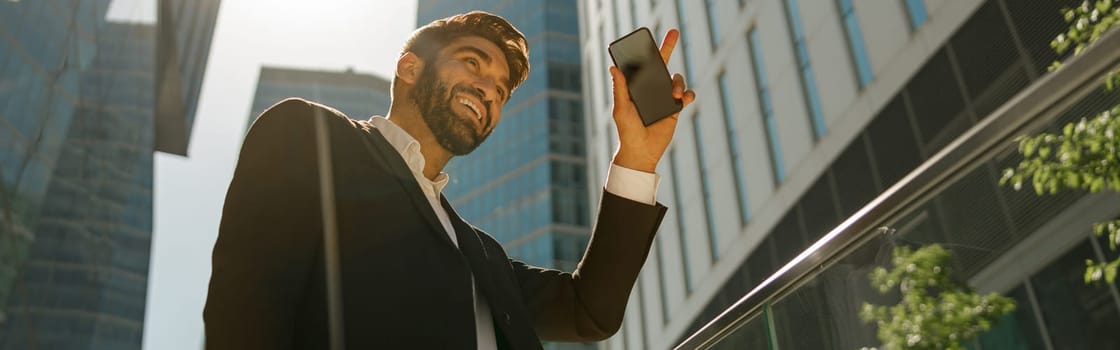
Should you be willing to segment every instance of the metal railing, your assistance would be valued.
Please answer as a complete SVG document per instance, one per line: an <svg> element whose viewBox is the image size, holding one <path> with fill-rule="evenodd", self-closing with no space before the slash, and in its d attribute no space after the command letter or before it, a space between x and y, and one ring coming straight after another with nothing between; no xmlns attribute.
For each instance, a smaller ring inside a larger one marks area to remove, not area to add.
<svg viewBox="0 0 1120 350"><path fill-rule="evenodd" d="M1012 144L1015 137L1037 131L1053 122L1075 103L1102 86L1098 78L1120 65L1120 33L1113 31L1103 37L1087 51L1065 63L1063 68L1044 77L1013 97L992 113L829 232L680 344L676 349L702 349L712 347L748 321L763 314L769 305L779 300L848 255L864 243L880 235L885 223L912 212L928 200Z"/></svg>

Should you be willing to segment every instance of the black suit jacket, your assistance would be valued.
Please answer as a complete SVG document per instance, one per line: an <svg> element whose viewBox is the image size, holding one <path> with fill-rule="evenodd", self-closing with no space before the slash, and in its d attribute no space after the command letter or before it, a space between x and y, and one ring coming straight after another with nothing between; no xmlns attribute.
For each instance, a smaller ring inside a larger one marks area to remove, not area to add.
<svg viewBox="0 0 1120 350"><path fill-rule="evenodd" d="M473 273L479 294L489 303L500 348L540 349L540 340L589 341L605 339L619 330L629 294L666 208L638 203L604 192L592 238L577 270L570 273L530 266L508 258L497 240L463 221L443 200L456 232L459 248L453 245L401 156L368 122L351 120L336 111L301 99L287 99L270 108L259 117L247 135L227 195L213 257L213 269L204 314L207 349L328 349L327 310L321 212L314 125L316 118L325 119L330 141L339 244L346 346L350 349L392 348L396 349L475 348L476 340L471 283Z"/></svg>

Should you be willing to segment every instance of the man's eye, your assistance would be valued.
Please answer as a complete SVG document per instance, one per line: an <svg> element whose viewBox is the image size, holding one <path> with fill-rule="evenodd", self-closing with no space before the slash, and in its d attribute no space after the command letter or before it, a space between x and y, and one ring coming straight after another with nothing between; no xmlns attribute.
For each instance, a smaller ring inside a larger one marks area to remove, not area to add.
<svg viewBox="0 0 1120 350"><path fill-rule="evenodd" d="M472 66L472 67L477 68L479 67L479 64L477 60L473 58L468 58L467 57L466 62Z"/></svg>

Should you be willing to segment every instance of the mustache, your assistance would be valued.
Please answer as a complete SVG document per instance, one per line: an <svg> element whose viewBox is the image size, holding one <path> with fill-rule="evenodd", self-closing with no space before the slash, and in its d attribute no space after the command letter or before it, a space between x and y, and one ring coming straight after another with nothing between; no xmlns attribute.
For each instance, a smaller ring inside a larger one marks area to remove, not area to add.
<svg viewBox="0 0 1120 350"><path fill-rule="evenodd" d="M466 85L458 84L452 88L449 97L460 93L470 95L475 97L483 104L482 108L486 111L486 117L484 121L484 129L489 129L492 120L490 117L492 109L491 110L492 101L485 99L481 91Z"/></svg>
<svg viewBox="0 0 1120 350"><path fill-rule="evenodd" d="M459 84L453 87L451 95L454 95L460 93L471 95L475 97L484 104L488 115L492 107L491 106L492 102L484 98L482 92L477 89L465 85Z"/></svg>

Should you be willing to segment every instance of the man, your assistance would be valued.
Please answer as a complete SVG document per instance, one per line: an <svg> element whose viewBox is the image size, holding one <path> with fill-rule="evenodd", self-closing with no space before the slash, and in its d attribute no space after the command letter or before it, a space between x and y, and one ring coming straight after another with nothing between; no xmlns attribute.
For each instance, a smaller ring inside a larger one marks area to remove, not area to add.
<svg viewBox="0 0 1120 350"><path fill-rule="evenodd" d="M613 66L615 117L621 142L613 161L593 235L579 267L572 273L533 267L508 258L497 241L461 219L440 193L449 176L440 171L452 157L469 153L493 131L501 119L502 106L528 73L528 52L524 36L502 18L483 12L472 12L432 22L413 33L397 62L389 114L366 121L351 121L330 108L300 99L286 99L264 112L253 125L245 141L227 196L213 259L213 270L205 313L207 349L328 349L332 336L341 336L349 349L540 348L540 340L587 341L606 339L619 329L630 292L666 208L654 202L656 175L652 174L674 133L677 115L645 127L630 100L622 73ZM332 333L329 323L333 276L338 276L340 334ZM688 105L696 97L675 74L674 95ZM660 51L666 62L679 35L674 29L666 35Z"/></svg>

